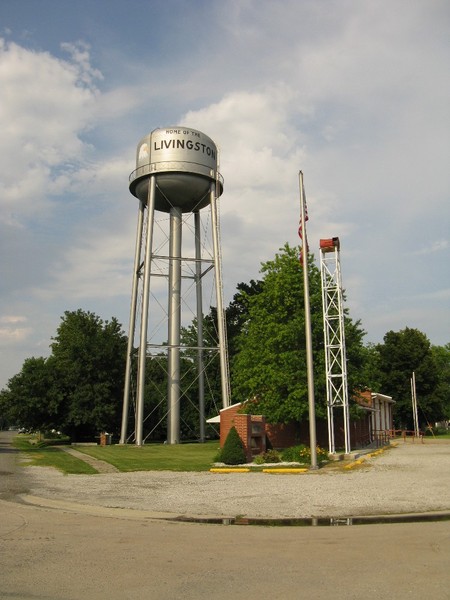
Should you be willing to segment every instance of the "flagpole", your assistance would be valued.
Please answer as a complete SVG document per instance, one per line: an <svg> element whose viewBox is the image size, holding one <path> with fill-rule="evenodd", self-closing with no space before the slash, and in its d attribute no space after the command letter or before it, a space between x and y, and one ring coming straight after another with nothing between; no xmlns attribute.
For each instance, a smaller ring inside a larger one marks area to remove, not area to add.
<svg viewBox="0 0 450 600"><path fill-rule="evenodd" d="M307 363L308 404L309 410L309 425L311 462L310 467L313 471L318 468L317 457L316 426L315 409L314 384L313 367L312 340L311 314L310 307L309 284L308 253L308 247L306 233L306 222L305 197L303 181L303 173L299 171L300 202L301 214L301 227L303 267L304 297L306 347Z"/></svg>

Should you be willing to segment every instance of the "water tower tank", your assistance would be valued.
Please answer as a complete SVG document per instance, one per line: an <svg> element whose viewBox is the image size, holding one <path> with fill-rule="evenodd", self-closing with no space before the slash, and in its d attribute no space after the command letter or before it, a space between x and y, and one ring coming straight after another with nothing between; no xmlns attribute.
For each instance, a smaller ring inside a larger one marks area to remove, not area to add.
<svg viewBox="0 0 450 600"><path fill-rule="evenodd" d="M208 136L197 130L180 126L156 129L141 139L137 147L136 160L136 168L130 176L129 188L131 193L143 202L147 201L149 179L150 175L156 175L156 186L155 209L159 211L170 212L171 207L176 206L184 212L198 210L209 204L210 199L209 195L211 182L219 181L218 196L223 192L222 179L218 173L218 151L216 145Z"/></svg>

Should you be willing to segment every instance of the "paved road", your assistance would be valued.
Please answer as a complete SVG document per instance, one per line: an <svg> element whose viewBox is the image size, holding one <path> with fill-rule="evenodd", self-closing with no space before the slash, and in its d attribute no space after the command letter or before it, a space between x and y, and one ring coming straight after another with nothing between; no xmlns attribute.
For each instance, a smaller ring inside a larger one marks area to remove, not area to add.
<svg viewBox="0 0 450 600"><path fill-rule="evenodd" d="M14 494L26 492L26 475L20 473L16 455L8 446L10 435L0 432L0 598L20 600L85 600L105 598L109 600L171 600L181 597L185 600L228 599L289 600L306 599L310 600L417 599L429 596L436 600L447 600L450 595L450 522L410 524L293 528L204 525L156 521L137 511L97 507L96 515L66 510L56 502L54 508L43 508L17 503Z"/></svg>

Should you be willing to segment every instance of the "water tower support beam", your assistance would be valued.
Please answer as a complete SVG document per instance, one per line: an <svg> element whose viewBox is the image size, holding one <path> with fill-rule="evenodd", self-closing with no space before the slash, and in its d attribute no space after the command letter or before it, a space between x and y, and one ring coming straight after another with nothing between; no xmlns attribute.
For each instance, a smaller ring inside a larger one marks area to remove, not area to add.
<svg viewBox="0 0 450 600"><path fill-rule="evenodd" d="M121 433L119 444L125 444L127 440L128 420L130 394L131 374L131 366L133 357L136 322L137 301L140 272L141 253L144 217L145 211L145 202L139 201L139 207L136 236L135 255L132 288L132 293L130 309L129 331L126 360L126 365L124 386L123 407Z"/></svg>
<svg viewBox="0 0 450 600"><path fill-rule="evenodd" d="M150 285L151 263L153 233L156 187L156 180L154 176L150 176L148 187L147 212L147 224L143 279L143 293L141 323L140 342L138 357L138 376L136 406L135 433L135 444L139 446L143 445L144 396L147 349L147 339L149 296Z"/></svg>
<svg viewBox="0 0 450 600"><path fill-rule="evenodd" d="M220 251L219 230L217 207L216 188L215 183L211 183L210 194L211 218L215 273L215 281L218 325L219 346L221 377L222 403L223 408L230 406L230 390L227 349L225 316L223 306L223 289L221 269Z"/></svg>
<svg viewBox="0 0 450 600"><path fill-rule="evenodd" d="M168 330L168 420L167 443L172 444L178 444L180 440L180 338L181 316L181 255L182 233L182 212L180 208L174 206L170 211L169 287Z"/></svg>
<svg viewBox="0 0 450 600"><path fill-rule="evenodd" d="M198 344L197 361L198 385L199 415L199 424L200 442L205 442L205 409L204 386L204 365L203 342L203 306L202 297L203 293L202 288L202 266L201 243L201 223L199 211L194 211L195 240L195 248L196 270L195 276L196 286L197 333L197 340Z"/></svg>

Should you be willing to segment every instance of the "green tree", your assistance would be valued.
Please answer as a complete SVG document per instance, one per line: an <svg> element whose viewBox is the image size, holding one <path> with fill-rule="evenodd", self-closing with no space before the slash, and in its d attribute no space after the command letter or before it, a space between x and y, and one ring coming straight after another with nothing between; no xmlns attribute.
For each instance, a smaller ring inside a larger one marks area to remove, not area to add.
<svg viewBox="0 0 450 600"><path fill-rule="evenodd" d="M11 378L6 389L0 393L0 409L10 423L34 430L49 430L60 427L61 415L61 398L56 383L55 371L53 367L53 362L51 358L33 357L25 360L20 372Z"/></svg>
<svg viewBox="0 0 450 600"><path fill-rule="evenodd" d="M231 426L223 447L220 452L218 458L218 462L222 462L229 465L236 465L246 463L246 455L243 443L235 427Z"/></svg>
<svg viewBox="0 0 450 600"><path fill-rule="evenodd" d="M113 318L109 321L104 321L94 314L80 309L76 311L66 311L51 345L52 353L52 368L57 376L57 387L61 399L60 418L60 426L74 438L92 436L102 430L116 431L120 422L121 404L126 347L126 339L117 320Z"/></svg>
<svg viewBox="0 0 450 600"><path fill-rule="evenodd" d="M438 380L434 393L435 400L439 404L441 413L436 420L446 420L450 419L450 343L444 346L432 346L431 350L436 367Z"/></svg>
<svg viewBox="0 0 450 600"><path fill-rule="evenodd" d="M233 402L257 398L259 411L271 422L283 422L307 418L308 407L303 279L297 248L291 248L287 243L273 259L263 264L261 270L263 278L259 293L247 296L248 308L248 317L237 340L237 353L232 362L232 380ZM310 297L316 404L317 415L324 417L326 413L326 386L324 362L323 317L320 272L310 255L308 259L309 267ZM359 384L364 357L362 341L364 334L359 322L353 323L347 314L345 318L349 380L350 389Z"/></svg>
<svg viewBox="0 0 450 600"><path fill-rule="evenodd" d="M411 395L411 380L413 371L415 375L419 422L424 427L429 422L441 417L441 403L436 393L439 380L437 364L432 351L430 342L425 334L416 329L407 327L399 332L390 331L385 334L383 343L376 346L378 357L378 376L381 391L393 397L396 402L394 409L394 415L396 426L413 430L413 421Z"/></svg>
<svg viewBox="0 0 450 600"><path fill-rule="evenodd" d="M246 327L249 320L249 304L250 298L262 292L263 281L259 281L252 280L247 284L242 282L237 285L237 291L232 300L226 309L227 338L228 342L228 351L230 360L232 360L238 350L237 344L239 336Z"/></svg>

